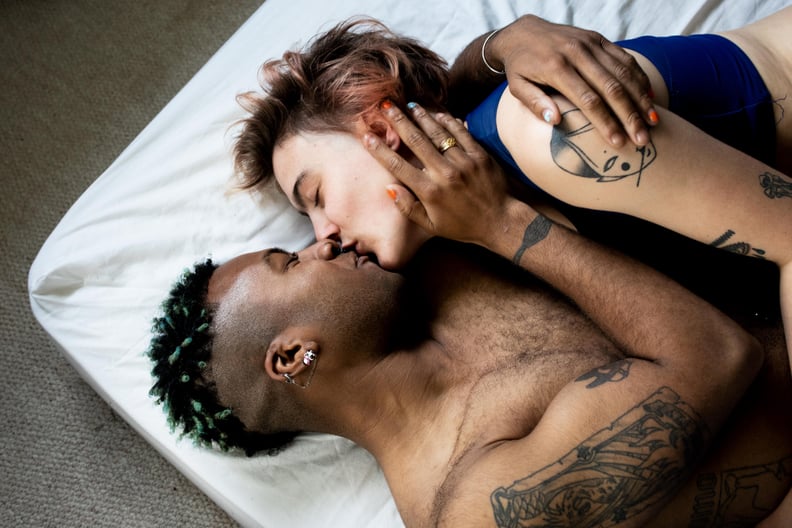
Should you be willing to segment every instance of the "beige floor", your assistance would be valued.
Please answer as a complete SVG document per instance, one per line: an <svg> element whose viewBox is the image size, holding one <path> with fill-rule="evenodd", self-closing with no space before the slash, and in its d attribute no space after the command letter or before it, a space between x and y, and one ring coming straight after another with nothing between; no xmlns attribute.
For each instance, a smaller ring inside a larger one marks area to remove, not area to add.
<svg viewBox="0 0 792 528"><path fill-rule="evenodd" d="M0 368L3 378L0 389L0 525L12 527L83 526L141 527L168 526L212 527L235 526L228 517L142 440L87 386L63 358L30 314L26 287L27 271L40 246L70 205L260 4L263 0L203 1L179 0L68 0L0 0L0 155L0 229L2 233L0 287Z"/></svg>

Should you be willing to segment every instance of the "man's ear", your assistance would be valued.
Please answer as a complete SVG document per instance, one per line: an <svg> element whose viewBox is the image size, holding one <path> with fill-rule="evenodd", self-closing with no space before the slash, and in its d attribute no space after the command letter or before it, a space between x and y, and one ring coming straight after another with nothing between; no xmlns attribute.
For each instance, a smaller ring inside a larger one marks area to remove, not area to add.
<svg viewBox="0 0 792 528"><path fill-rule="evenodd" d="M287 374L293 378L309 367L303 362L306 352L311 350L316 353L320 350L317 341L304 339L300 337L302 333L288 330L274 338L270 343L265 355L264 368L268 376L275 381L285 381L284 375Z"/></svg>

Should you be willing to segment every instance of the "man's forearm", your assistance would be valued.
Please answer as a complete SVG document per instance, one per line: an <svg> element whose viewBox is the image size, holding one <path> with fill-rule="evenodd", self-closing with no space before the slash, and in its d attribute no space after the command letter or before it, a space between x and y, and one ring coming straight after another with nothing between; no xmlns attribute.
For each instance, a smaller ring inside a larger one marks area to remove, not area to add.
<svg viewBox="0 0 792 528"><path fill-rule="evenodd" d="M499 230L500 241L492 246L502 255L512 257L515 262L568 296L631 355L652 361L675 362L712 369L720 367L716 363L730 360L741 361L739 356L752 342L751 338L732 320L670 279L640 263L604 247L545 219L526 206L521 208L518 203L510 210L509 219ZM519 225L525 226L521 235ZM688 356L694 351L695 357Z"/></svg>
<svg viewBox="0 0 792 528"><path fill-rule="evenodd" d="M505 80L505 76L490 71L483 63L481 56L483 44L490 32L482 35L470 43L460 54L454 62L450 70L448 110L457 117L463 118L480 102L501 83Z"/></svg>

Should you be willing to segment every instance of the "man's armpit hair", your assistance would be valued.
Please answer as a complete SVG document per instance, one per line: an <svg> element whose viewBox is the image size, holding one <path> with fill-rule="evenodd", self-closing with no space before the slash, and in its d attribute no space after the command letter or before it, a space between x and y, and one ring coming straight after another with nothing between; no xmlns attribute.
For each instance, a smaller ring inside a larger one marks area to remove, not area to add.
<svg viewBox="0 0 792 528"><path fill-rule="evenodd" d="M557 461L505 488L498 488L490 495L496 525L501 527L548 526L613 526L636 516L672 496L689 477L710 438L710 434L702 418L670 388L663 387L618 418L607 427L597 432Z"/></svg>

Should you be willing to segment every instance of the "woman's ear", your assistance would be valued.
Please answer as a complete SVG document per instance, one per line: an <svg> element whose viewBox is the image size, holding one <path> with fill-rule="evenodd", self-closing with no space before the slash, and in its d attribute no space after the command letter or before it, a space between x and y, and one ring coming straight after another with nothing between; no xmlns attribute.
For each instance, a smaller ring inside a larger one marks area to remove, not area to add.
<svg viewBox="0 0 792 528"><path fill-rule="evenodd" d="M398 151L402 144L401 138L389 122L388 122L379 114L375 112L370 112L364 116L365 131L370 132L376 135L394 151Z"/></svg>

